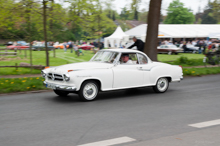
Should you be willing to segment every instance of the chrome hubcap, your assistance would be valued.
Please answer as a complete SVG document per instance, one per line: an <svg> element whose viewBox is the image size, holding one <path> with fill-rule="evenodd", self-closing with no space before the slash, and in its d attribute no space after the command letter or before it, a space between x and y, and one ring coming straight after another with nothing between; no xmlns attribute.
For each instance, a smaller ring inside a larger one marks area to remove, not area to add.
<svg viewBox="0 0 220 146"><path fill-rule="evenodd" d="M157 86L159 91L163 92L164 91L167 89L168 83L167 79L163 78L160 78L158 81Z"/></svg>
<svg viewBox="0 0 220 146"><path fill-rule="evenodd" d="M86 84L83 90L84 97L88 100L91 100L95 98L97 94L97 86L96 85L92 83L87 83L89 84Z"/></svg>

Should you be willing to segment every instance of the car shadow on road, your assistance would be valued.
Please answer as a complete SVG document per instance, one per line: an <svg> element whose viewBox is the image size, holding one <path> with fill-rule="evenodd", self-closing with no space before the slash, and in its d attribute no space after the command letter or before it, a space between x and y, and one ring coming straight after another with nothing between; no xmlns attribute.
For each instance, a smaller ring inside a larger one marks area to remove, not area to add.
<svg viewBox="0 0 220 146"><path fill-rule="evenodd" d="M113 91L99 92L99 94L96 101L111 100L126 98L126 99L130 99L139 97L142 98L141 96L146 95L156 94L151 87L144 87L140 88L135 88L129 89L117 90ZM73 93L71 93L66 97L54 96L53 101L61 103L67 103L80 102L80 99L78 95Z"/></svg>
<svg viewBox="0 0 220 146"><path fill-rule="evenodd" d="M138 96L147 95L153 94L155 93L151 87L145 87L143 88L134 88L130 89L118 90L106 92L100 92L99 97L98 95L98 100L109 100L117 98L118 99L125 98L129 99L127 98L133 98Z"/></svg>

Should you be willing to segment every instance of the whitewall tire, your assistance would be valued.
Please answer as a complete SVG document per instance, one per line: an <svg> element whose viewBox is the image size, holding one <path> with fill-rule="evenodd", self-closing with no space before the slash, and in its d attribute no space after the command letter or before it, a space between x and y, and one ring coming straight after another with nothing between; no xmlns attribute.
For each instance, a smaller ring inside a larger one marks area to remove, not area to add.
<svg viewBox="0 0 220 146"><path fill-rule="evenodd" d="M153 88L155 92L159 93L163 93L166 92L169 86L169 82L167 78L166 77L162 77L158 79L156 84Z"/></svg>
<svg viewBox="0 0 220 146"><path fill-rule="evenodd" d="M94 81L85 81L82 85L80 90L79 92L79 96L81 100L86 101L91 101L95 100L99 92L99 88L98 84Z"/></svg>

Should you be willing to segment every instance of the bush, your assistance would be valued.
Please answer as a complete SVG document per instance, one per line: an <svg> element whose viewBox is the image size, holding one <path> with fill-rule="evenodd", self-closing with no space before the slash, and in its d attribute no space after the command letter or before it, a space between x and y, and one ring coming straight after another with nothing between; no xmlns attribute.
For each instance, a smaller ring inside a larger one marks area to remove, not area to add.
<svg viewBox="0 0 220 146"><path fill-rule="evenodd" d="M169 64L172 64L186 66L195 66L204 65L203 60L201 59L189 59L186 57L182 56L180 57L175 61Z"/></svg>

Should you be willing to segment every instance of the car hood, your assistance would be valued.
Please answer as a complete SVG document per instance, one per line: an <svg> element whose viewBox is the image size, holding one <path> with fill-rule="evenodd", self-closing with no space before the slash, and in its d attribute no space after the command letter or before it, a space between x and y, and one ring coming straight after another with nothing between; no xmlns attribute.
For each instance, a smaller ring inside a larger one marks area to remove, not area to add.
<svg viewBox="0 0 220 146"><path fill-rule="evenodd" d="M50 72L63 73L69 72L67 71L69 70L81 70L96 69L105 69L110 68L114 66L113 64L105 63L89 62L84 62L80 63L74 63L60 66L54 67L50 69Z"/></svg>

